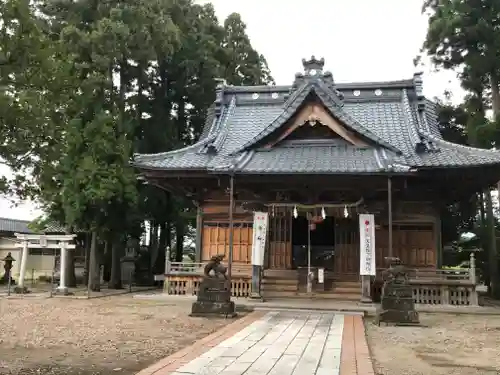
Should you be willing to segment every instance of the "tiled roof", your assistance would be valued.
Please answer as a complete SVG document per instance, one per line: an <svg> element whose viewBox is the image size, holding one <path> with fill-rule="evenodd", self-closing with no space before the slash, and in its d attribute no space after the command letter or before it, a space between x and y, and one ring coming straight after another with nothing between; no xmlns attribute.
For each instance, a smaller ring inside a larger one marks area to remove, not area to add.
<svg viewBox="0 0 500 375"><path fill-rule="evenodd" d="M0 232L24 233L33 233L33 231L28 228L30 221L21 220L6 218L0 218Z"/></svg>
<svg viewBox="0 0 500 375"><path fill-rule="evenodd" d="M272 149L268 151L256 151L248 158L248 162L241 166L241 170L247 173L254 173L258 174L271 173L281 173L285 174L298 173L316 174L331 173L332 169L339 173L354 173L358 174L365 173L384 172L384 167L379 154L379 150L375 148L361 148L348 145L323 145L311 144L305 145L295 144L291 144L281 147Z"/></svg>
<svg viewBox="0 0 500 375"><path fill-rule="evenodd" d="M182 170L201 170L214 173L305 173L360 173L405 172L412 168L462 167L495 164L500 164L500 152L457 145L443 140L439 131L435 104L423 97L421 76L416 74L411 80L384 82L335 84L330 73L310 74L311 68L304 74L298 74L292 86L224 86L218 88L216 101L209 111L206 123L199 141L192 146L166 153L147 155L135 155L135 165L143 169ZM371 141L372 146L368 148L341 145L280 143L270 151L259 150L259 141L284 126L300 107L312 95L316 95L330 113L352 131Z"/></svg>

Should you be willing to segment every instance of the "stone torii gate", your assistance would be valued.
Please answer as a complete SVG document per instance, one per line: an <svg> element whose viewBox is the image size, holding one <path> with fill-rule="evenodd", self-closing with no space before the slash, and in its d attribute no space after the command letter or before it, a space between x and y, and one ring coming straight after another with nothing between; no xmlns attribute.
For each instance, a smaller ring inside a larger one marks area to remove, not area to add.
<svg viewBox="0 0 500 375"><path fill-rule="evenodd" d="M67 252L70 249L75 249L75 244L70 243L76 236L75 234L67 235L51 235L25 234L15 233L16 238L21 241L16 246L22 248L22 253L20 263L20 272L18 284L16 290L22 293L26 292L25 281L27 262L30 248L53 249L60 249L60 279L57 291L63 294L67 294L68 290L66 284L66 274Z"/></svg>

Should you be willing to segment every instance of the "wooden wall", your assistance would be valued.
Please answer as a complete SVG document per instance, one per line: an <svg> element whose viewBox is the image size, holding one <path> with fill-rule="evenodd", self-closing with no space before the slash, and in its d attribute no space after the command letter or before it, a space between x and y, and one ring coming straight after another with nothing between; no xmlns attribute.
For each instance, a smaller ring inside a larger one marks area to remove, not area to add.
<svg viewBox="0 0 500 375"><path fill-rule="evenodd" d="M202 243L202 254L201 261L203 262L208 260L213 256L219 254L225 254L227 260L229 252L229 224L226 222L205 222L203 226ZM252 223L237 222L239 223L234 223L233 236L233 262L240 263L251 264L251 259L252 242L253 234Z"/></svg>
<svg viewBox="0 0 500 375"><path fill-rule="evenodd" d="M225 254L227 260L229 253L229 205L225 202L213 201L215 202L208 202L201 207L202 215L202 224L201 257L202 262L209 260L214 255L221 254ZM251 264L251 254L253 234L252 223L253 225L253 214L246 212L237 204L233 214L233 262L238 263L247 264Z"/></svg>
<svg viewBox="0 0 500 375"><path fill-rule="evenodd" d="M394 213L395 221L393 225L393 256L400 257L404 264L412 268L427 267L436 267L438 259L438 237L435 213L422 213L421 204L419 213L411 214L416 210L416 206L406 207L406 211L400 210ZM202 219L201 261L208 261L212 255L224 253L228 258L229 244L229 206L227 202L214 200L201 205ZM283 210L274 212L270 217L268 237L268 248L265 259L265 267L277 269L292 269L291 221L292 217L290 213ZM251 264L251 258L253 231L252 227L253 219L253 214L243 210L237 201L234 213L234 243L233 262L243 264ZM349 228L349 234L356 240L336 243L335 272L340 275L353 275L359 273L359 233L356 226L355 230ZM377 268L386 268L384 257L389 256L388 249L388 230L385 217L376 217L376 257Z"/></svg>
<svg viewBox="0 0 500 375"><path fill-rule="evenodd" d="M400 258L404 265L412 268L427 267L437 267L437 239L433 223L398 223L393 225L393 256ZM376 258L377 268L384 268L387 266L384 259L389 253L388 229L387 225L382 225L376 231Z"/></svg>

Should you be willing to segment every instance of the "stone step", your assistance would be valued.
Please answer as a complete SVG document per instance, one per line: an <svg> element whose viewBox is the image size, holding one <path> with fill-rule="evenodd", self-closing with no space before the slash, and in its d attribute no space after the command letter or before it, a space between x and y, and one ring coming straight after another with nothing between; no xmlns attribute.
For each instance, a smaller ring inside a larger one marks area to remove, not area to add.
<svg viewBox="0 0 500 375"><path fill-rule="evenodd" d="M328 300L351 301L359 301L361 298L361 294L343 294L328 292L317 292L310 295L306 293L301 292L301 293L296 292L284 291L263 291L263 298L287 298L310 299L314 299L319 300L323 299Z"/></svg>
<svg viewBox="0 0 500 375"><path fill-rule="evenodd" d="M297 284L262 284L261 289L264 291L279 291L277 292L285 291L289 291L294 292L292 291L297 291Z"/></svg>
<svg viewBox="0 0 500 375"><path fill-rule="evenodd" d="M296 285L298 282L298 280L294 279L282 278L278 278L264 277L262 281L262 284L268 284L279 285L288 284L288 285L292 284Z"/></svg>
<svg viewBox="0 0 500 375"><path fill-rule="evenodd" d="M297 279L297 272L296 270L276 269L268 269L264 270L264 277L267 278L272 278L291 279Z"/></svg>
<svg viewBox="0 0 500 375"><path fill-rule="evenodd" d="M334 283L334 287L351 288L361 288L361 282L347 281L335 281Z"/></svg>
<svg viewBox="0 0 500 375"><path fill-rule="evenodd" d="M360 294L361 286L357 287L334 287L333 290L334 293L343 294Z"/></svg>

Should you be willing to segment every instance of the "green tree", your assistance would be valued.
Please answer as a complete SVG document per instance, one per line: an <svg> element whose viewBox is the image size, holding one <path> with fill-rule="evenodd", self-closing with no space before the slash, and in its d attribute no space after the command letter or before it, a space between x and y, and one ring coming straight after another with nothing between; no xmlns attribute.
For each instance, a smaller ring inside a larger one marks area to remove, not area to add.
<svg viewBox="0 0 500 375"><path fill-rule="evenodd" d="M499 88L500 66L499 60L500 54L500 37L497 31L500 25L500 2L493 0L467 0L463 1L449 0L425 0L423 10L429 13L429 28L422 50L429 55L433 63L439 67L461 71L460 77L463 87L471 93L466 102L469 110L468 119L466 126L468 143L475 146L487 147L496 143L494 137L497 133L497 120L500 116L500 95ZM489 235L488 247L491 283L491 293L500 298L500 285L496 245L495 224L491 194L489 189L484 192L485 210ZM485 119L485 110L489 107L493 110L494 120L490 125Z"/></svg>
<svg viewBox="0 0 500 375"><path fill-rule="evenodd" d="M241 16L237 13L231 13L224 22L224 34L223 45L224 49L221 62L225 68L224 76L231 85L266 85L274 82L267 64L265 57L257 52L252 46L249 38L246 33L246 24L242 21Z"/></svg>

